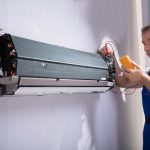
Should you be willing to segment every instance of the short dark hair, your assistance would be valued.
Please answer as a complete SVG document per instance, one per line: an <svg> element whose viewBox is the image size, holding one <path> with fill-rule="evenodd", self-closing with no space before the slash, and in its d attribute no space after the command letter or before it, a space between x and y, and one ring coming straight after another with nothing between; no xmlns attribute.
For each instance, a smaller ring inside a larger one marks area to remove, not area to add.
<svg viewBox="0 0 150 150"><path fill-rule="evenodd" d="M148 26L144 26L141 30L142 33L144 33L150 30L150 25L146 25Z"/></svg>

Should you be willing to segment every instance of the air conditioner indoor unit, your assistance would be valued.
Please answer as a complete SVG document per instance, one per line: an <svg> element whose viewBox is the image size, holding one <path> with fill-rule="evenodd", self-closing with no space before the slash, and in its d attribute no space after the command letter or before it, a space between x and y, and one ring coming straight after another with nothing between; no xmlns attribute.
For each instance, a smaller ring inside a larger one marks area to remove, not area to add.
<svg viewBox="0 0 150 150"><path fill-rule="evenodd" d="M8 34L4 34L0 36L0 95L26 94L28 93L33 94L46 93L83 93L100 92L104 92L108 90L114 86L114 66L113 62L111 58L104 58L98 54L95 54L76 50L58 46L44 43Z"/></svg>

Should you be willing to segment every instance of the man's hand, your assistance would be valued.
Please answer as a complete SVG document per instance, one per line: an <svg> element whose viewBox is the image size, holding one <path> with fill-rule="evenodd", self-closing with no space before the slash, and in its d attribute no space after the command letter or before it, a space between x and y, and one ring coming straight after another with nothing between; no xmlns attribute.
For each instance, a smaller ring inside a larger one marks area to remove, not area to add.
<svg viewBox="0 0 150 150"><path fill-rule="evenodd" d="M105 46L98 50L98 53L102 55L104 57L113 57L114 55L114 54L113 50L108 47L108 43L106 43Z"/></svg>
<svg viewBox="0 0 150 150"><path fill-rule="evenodd" d="M141 87L147 84L149 81L148 82L149 77L145 71L138 65L134 62L132 60L132 65L137 69L123 69L123 74L125 78L130 79L128 80L132 83L137 83L138 87Z"/></svg>

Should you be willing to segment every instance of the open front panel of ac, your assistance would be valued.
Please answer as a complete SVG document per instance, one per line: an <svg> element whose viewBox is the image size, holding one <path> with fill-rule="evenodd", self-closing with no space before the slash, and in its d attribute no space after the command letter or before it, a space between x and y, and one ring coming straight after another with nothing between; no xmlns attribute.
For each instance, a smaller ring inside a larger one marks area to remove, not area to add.
<svg viewBox="0 0 150 150"><path fill-rule="evenodd" d="M22 94L29 90L32 93L37 92L42 90L48 93L68 93L97 92L104 92L113 87L114 83L113 80L114 70L113 63L109 60L105 59L99 55L67 48L35 41L7 34L3 34L5 35L0 36L0 67L1 65L0 74L0 91L1 95L16 94Z"/></svg>

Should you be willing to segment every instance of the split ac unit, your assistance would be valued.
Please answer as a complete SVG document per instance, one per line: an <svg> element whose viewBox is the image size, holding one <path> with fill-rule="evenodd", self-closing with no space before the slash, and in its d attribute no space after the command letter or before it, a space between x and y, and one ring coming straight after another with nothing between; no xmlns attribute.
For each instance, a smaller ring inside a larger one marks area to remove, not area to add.
<svg viewBox="0 0 150 150"><path fill-rule="evenodd" d="M47 93L72 93L76 92L79 93L88 92L86 93L95 92L104 92L108 90L113 87L114 83L113 77L114 75L114 65L111 58L104 58L98 54L94 54L90 53L67 48L44 43L7 34L3 34L0 38L0 95L24 94L28 93L32 94Z"/></svg>

